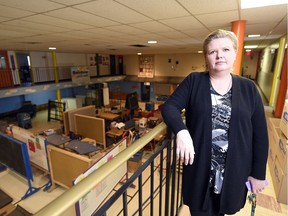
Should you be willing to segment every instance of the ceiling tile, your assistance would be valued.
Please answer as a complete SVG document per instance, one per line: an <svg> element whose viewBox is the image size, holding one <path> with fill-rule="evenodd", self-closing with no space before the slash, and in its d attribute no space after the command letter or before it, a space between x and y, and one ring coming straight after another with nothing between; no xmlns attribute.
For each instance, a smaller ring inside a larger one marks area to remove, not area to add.
<svg viewBox="0 0 288 216"><path fill-rule="evenodd" d="M287 16L287 7L286 7L282 5L278 5L276 6L266 7L247 9L245 9L241 11L241 19L246 20L247 20L247 24L263 23L272 22L277 22L281 20L286 16Z"/></svg>
<svg viewBox="0 0 288 216"><path fill-rule="evenodd" d="M0 22L6 21L10 19L11 18L5 17L0 16Z"/></svg>
<svg viewBox="0 0 288 216"><path fill-rule="evenodd" d="M238 11L234 10L236 11L231 11L225 12L208 14L198 15L196 17L204 26L209 27L220 27L224 26L231 25L231 22L234 21L239 20L238 13Z"/></svg>
<svg viewBox="0 0 288 216"><path fill-rule="evenodd" d="M63 7L63 5L49 1L45 0L27 0L23 1L19 0L0 0L0 5L5 5L10 7L17 8L23 11L25 10L28 11L35 12L39 13L56 9Z"/></svg>
<svg viewBox="0 0 288 216"><path fill-rule="evenodd" d="M152 0L139 1L131 0L117 0L117 2L135 10L136 11L149 17L153 19L165 19L186 16L190 15L185 8L182 7L177 1L173 0L158 1Z"/></svg>
<svg viewBox="0 0 288 216"><path fill-rule="evenodd" d="M202 1L196 0L178 0L188 11L194 15L203 14L213 13L218 12L223 12L233 10L238 10L238 0L221 0L221 3L218 2L220 1L212 0L200 0Z"/></svg>
<svg viewBox="0 0 288 216"><path fill-rule="evenodd" d="M179 30L195 29L203 27L203 25L197 20L193 17L192 16L188 16L186 17L176 18L172 19L160 20L160 22L169 26L174 29Z"/></svg>
<svg viewBox="0 0 288 216"><path fill-rule="evenodd" d="M19 32L15 31L11 31L0 29L0 36L10 37L11 38L20 37L31 36L31 34L29 33Z"/></svg>
<svg viewBox="0 0 288 216"><path fill-rule="evenodd" d="M147 22L138 23L134 24L130 24L130 26L133 26L137 28L142 29L148 32L165 32L170 31L173 29L159 22L155 21L149 21Z"/></svg>
<svg viewBox="0 0 288 216"><path fill-rule="evenodd" d="M99 1L88 2L88 3L75 6L74 7L82 10L108 19L117 22L124 24L135 23L139 22L150 21L151 19L131 9L111 0L97 0Z"/></svg>
<svg viewBox="0 0 288 216"><path fill-rule="evenodd" d="M187 35L187 34L177 31L169 31L165 32L159 32L158 34L163 36L164 37L170 38L173 39L173 38L176 39L180 39L188 36Z"/></svg>
<svg viewBox="0 0 288 216"><path fill-rule="evenodd" d="M239 6L239 0L224 0L220 2L215 0L162 0L157 1L153 0L138 1L134 0L28 0L24 1L18 0L0 0L0 49L19 50L46 50L49 45L56 44L58 52L90 52L94 53L101 52L109 53L132 54L139 50L147 54L171 52L175 53L196 51L202 47L202 42L208 33L219 28L230 30L232 21L243 19L247 20L246 27L246 34L257 33L264 35L256 42L262 46L274 42L282 36L287 33L287 5L273 6L241 10ZM142 49L128 46L132 44L147 44L147 40L157 40L158 44ZM255 42L245 37L245 42Z"/></svg>
<svg viewBox="0 0 288 216"><path fill-rule="evenodd" d="M82 23L88 25L99 27L110 26L115 25L120 23L116 22L115 22L109 19L104 18L99 16L94 15L90 13L84 12L80 10L73 8L65 8L57 10L56 10L49 12L46 13L47 15L64 19L76 22L77 23Z"/></svg>
<svg viewBox="0 0 288 216"><path fill-rule="evenodd" d="M278 24L276 23L261 23L259 24L247 24L246 27L246 32L249 32L249 34L259 34L264 36L265 34L266 36L269 31L267 33L267 30L273 31L271 30Z"/></svg>
<svg viewBox="0 0 288 216"><path fill-rule="evenodd" d="M147 33L147 31L146 31L132 27L133 26L123 25L116 25L118 26L105 27L105 29L107 29L115 32L115 33L117 32L129 34L134 34L134 35Z"/></svg>
<svg viewBox="0 0 288 216"><path fill-rule="evenodd" d="M25 27L29 29L36 30L41 30L49 32L61 32L69 30L62 27L50 26L45 25L37 23L29 22L21 20L15 20L11 21L5 22L5 24L14 26L18 26L20 27L25 26Z"/></svg>
<svg viewBox="0 0 288 216"><path fill-rule="evenodd" d="M86 2L90 0L51 0L49 1L55 2L61 4L68 5L66 6L71 6L77 4L85 3Z"/></svg>
<svg viewBox="0 0 288 216"><path fill-rule="evenodd" d="M22 10L21 9L17 9L0 5L0 11L1 17L12 18L18 18L26 16L33 15L34 13Z"/></svg>
<svg viewBox="0 0 288 216"><path fill-rule="evenodd" d="M58 18L48 16L40 14L38 15L31 16L21 19L30 22L42 24L48 26L54 26L61 27L69 29L86 29L92 27L90 26L65 20Z"/></svg>

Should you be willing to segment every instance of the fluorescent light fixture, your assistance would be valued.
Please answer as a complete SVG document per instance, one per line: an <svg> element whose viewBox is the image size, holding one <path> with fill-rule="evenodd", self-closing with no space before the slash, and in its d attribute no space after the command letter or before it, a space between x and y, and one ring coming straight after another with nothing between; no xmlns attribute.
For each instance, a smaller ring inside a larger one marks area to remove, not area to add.
<svg viewBox="0 0 288 216"><path fill-rule="evenodd" d="M252 34L247 36L250 38L259 37L262 35L258 34Z"/></svg>
<svg viewBox="0 0 288 216"><path fill-rule="evenodd" d="M259 7L272 6L274 5L287 4L288 2L287 0L241 0L241 9L245 9Z"/></svg>
<svg viewBox="0 0 288 216"><path fill-rule="evenodd" d="M201 50L196 53L202 54L204 52Z"/></svg>
<svg viewBox="0 0 288 216"><path fill-rule="evenodd" d="M245 52L251 52L251 49L246 49Z"/></svg>
<svg viewBox="0 0 288 216"><path fill-rule="evenodd" d="M243 47L245 48L243 49L250 49L257 48L259 46L257 45L247 45Z"/></svg>
<svg viewBox="0 0 288 216"><path fill-rule="evenodd" d="M156 44L157 42L158 41L154 41L152 40L147 42L150 44Z"/></svg>
<svg viewBox="0 0 288 216"><path fill-rule="evenodd" d="M56 50L56 47L49 47L49 50Z"/></svg>
<svg viewBox="0 0 288 216"><path fill-rule="evenodd" d="M143 54L139 52L138 54L137 52L137 55L141 55Z"/></svg>

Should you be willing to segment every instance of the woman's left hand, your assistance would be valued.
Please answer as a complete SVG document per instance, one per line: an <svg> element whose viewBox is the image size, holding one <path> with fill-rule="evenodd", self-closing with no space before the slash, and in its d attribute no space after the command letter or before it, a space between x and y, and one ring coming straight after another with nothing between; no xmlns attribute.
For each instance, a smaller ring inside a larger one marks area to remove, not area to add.
<svg viewBox="0 0 288 216"><path fill-rule="evenodd" d="M256 194L260 192L265 188L267 184L265 180L261 180L254 178L251 176L248 177L248 182L249 180L252 188L252 192Z"/></svg>

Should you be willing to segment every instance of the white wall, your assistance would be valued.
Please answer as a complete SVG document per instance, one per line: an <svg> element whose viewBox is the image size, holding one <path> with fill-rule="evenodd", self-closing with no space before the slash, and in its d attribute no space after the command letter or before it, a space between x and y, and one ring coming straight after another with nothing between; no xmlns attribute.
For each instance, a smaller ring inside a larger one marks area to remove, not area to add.
<svg viewBox="0 0 288 216"><path fill-rule="evenodd" d="M53 65L51 61L52 61L51 53L43 52L30 52L29 55L30 55L31 63L32 67L53 67Z"/></svg>
<svg viewBox="0 0 288 216"><path fill-rule="evenodd" d="M183 77L187 76L190 72L201 71L205 71L205 62L204 58L202 54L159 54L154 56L154 65L155 69L154 76L172 76ZM139 67L138 55L128 55L124 57L124 70L127 75L138 75ZM171 63L168 63L168 59L171 59ZM177 66L175 63L177 60L179 63ZM175 70L171 67L176 65Z"/></svg>
<svg viewBox="0 0 288 216"><path fill-rule="evenodd" d="M60 66L83 66L88 65L87 61L87 57L86 54L81 54L75 53L77 54L69 53L56 53L57 65Z"/></svg>

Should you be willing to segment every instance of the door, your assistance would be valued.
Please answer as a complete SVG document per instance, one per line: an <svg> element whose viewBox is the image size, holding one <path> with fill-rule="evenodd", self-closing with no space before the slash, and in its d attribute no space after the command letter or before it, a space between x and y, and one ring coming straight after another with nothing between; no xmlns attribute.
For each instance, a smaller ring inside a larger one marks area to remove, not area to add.
<svg viewBox="0 0 288 216"><path fill-rule="evenodd" d="M31 74L31 70L30 59L29 53L25 52L16 52L17 63L19 71L20 81L21 79L21 84L25 84L24 85L32 82Z"/></svg>
<svg viewBox="0 0 288 216"><path fill-rule="evenodd" d="M150 82L141 82L141 101L148 102L150 101Z"/></svg>
<svg viewBox="0 0 288 216"><path fill-rule="evenodd" d="M0 88L6 88L13 87L13 80L9 64L7 51L0 51Z"/></svg>

